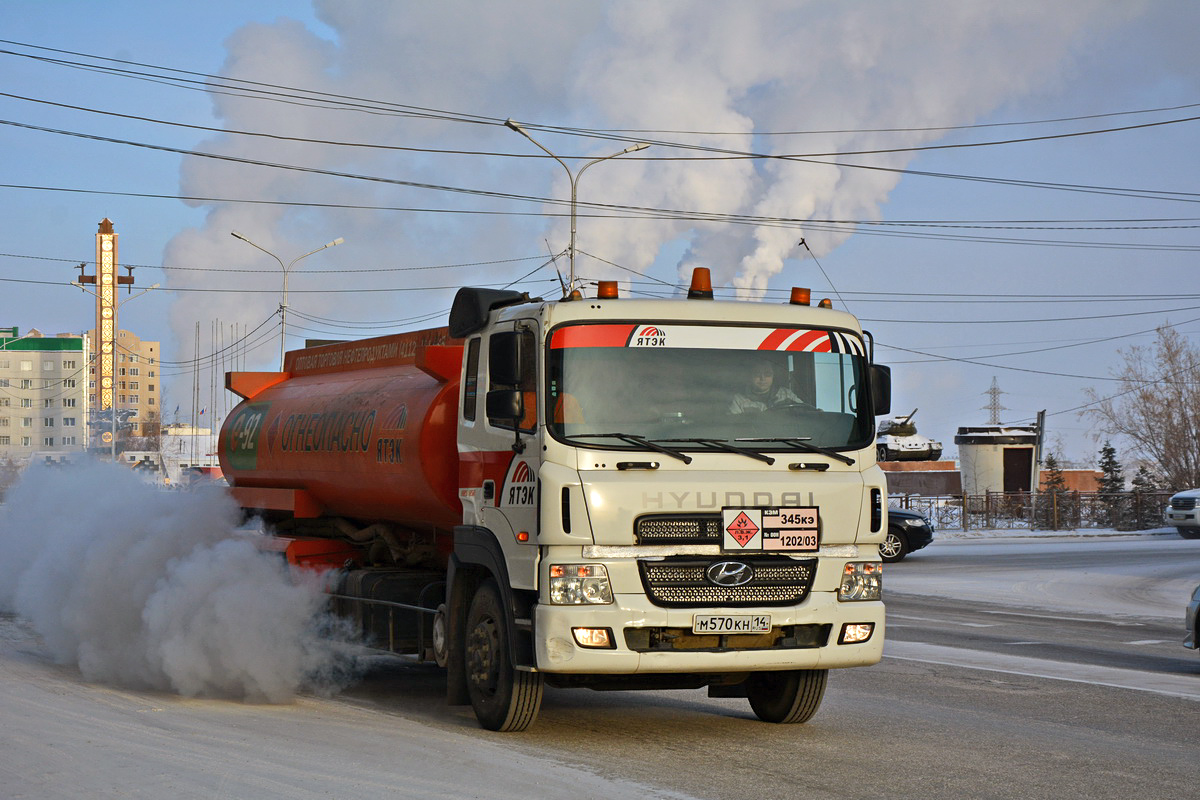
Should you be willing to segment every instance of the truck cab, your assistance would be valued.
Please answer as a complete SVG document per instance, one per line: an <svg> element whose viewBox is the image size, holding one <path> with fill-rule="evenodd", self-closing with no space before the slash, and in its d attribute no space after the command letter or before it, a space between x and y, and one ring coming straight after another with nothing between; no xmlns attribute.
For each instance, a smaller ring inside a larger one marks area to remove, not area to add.
<svg viewBox="0 0 1200 800"><path fill-rule="evenodd" d="M543 683L599 689L708 687L713 696L746 696L759 717L774 722L804 722L818 709L829 669L874 664L882 657L883 623L879 548L885 534L886 484L875 459L874 417L888 411L890 376L871 360L872 344L853 316L822 306L714 301L703 293L689 301L621 298L611 284L597 298L546 302L513 292L461 289L450 318L450 335L463 340L458 426L460 525L455 528L447 601L438 634L450 673L450 699L469 699L486 728L521 729L536 715Z"/></svg>

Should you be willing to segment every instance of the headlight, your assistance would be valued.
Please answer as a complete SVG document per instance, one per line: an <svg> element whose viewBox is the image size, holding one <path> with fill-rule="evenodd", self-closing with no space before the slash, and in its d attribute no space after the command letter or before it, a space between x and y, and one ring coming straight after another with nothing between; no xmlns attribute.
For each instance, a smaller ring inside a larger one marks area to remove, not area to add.
<svg viewBox="0 0 1200 800"><path fill-rule="evenodd" d="M911 527L924 527L929 525L927 520L923 518L906 518L901 521L903 525Z"/></svg>
<svg viewBox="0 0 1200 800"><path fill-rule="evenodd" d="M838 593L838 600L843 602L852 601L875 601L881 599L882 585L882 562L850 562L845 565Z"/></svg>
<svg viewBox="0 0 1200 800"><path fill-rule="evenodd" d="M572 564L558 565L552 564L549 568L550 581L549 592L551 604L558 605L593 604L608 604L613 602L612 592L606 569L603 565L585 564Z"/></svg>

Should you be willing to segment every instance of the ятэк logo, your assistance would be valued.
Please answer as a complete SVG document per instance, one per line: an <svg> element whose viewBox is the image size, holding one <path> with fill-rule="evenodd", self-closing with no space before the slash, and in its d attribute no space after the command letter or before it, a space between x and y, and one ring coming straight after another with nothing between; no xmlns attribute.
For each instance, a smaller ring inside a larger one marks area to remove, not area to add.
<svg viewBox="0 0 1200 800"><path fill-rule="evenodd" d="M654 326L646 326L639 331L632 346L647 347L658 347L665 346L666 332L661 329Z"/></svg>
<svg viewBox="0 0 1200 800"><path fill-rule="evenodd" d="M519 461L514 469L509 484L506 500L506 505L530 505L534 503L536 488L535 478L528 461Z"/></svg>

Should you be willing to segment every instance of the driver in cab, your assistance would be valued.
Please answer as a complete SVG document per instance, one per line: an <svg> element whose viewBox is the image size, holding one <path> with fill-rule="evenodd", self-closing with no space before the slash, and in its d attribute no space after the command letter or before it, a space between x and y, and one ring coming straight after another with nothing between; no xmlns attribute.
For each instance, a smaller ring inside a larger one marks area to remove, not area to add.
<svg viewBox="0 0 1200 800"><path fill-rule="evenodd" d="M741 414L749 412L763 412L772 407L806 405L791 389L785 386L776 386L774 367L766 361L752 365L745 388L734 395L729 408L730 414Z"/></svg>

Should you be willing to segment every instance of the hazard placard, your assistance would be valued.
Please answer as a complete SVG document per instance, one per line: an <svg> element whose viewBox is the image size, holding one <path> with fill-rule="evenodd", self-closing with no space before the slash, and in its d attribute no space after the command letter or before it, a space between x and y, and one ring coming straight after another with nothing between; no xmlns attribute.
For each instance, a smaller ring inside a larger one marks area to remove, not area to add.
<svg viewBox="0 0 1200 800"><path fill-rule="evenodd" d="M819 549L820 538L819 507L770 508L722 508L722 550L737 552L745 551L814 552Z"/></svg>
<svg viewBox="0 0 1200 800"><path fill-rule="evenodd" d="M762 550L761 542L762 514L760 509L733 509L725 508L723 512L723 524L722 549L727 550Z"/></svg>

